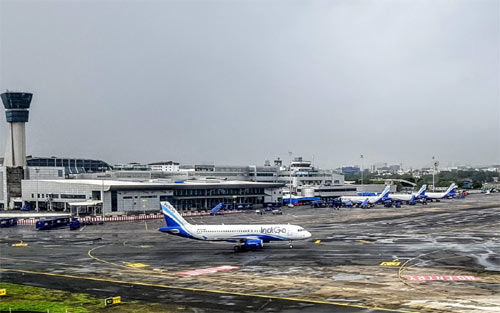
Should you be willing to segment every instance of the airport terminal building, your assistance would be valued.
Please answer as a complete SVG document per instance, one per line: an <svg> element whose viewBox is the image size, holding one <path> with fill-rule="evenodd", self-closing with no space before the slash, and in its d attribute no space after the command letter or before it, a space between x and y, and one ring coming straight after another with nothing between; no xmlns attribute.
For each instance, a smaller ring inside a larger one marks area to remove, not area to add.
<svg viewBox="0 0 500 313"><path fill-rule="evenodd" d="M112 212L158 212L160 208L160 201L169 201L179 210L185 211L196 210L207 210L222 202L228 204L251 204L258 207L265 203L282 202L282 190L283 184L240 181L222 181L212 180L165 182L152 180L147 182L115 180L81 179L53 179L49 180L22 180L22 195L23 205L29 205L31 209L36 208L37 201L40 210L59 211L69 211L74 207L89 207L88 213L98 213L102 204L105 213Z"/></svg>

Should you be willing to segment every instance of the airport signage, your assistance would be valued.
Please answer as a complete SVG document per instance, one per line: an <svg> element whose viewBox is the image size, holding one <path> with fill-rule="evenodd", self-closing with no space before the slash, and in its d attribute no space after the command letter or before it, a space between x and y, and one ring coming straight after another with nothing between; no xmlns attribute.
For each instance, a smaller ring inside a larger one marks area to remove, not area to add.
<svg viewBox="0 0 500 313"><path fill-rule="evenodd" d="M7 289L0 289L0 296L6 296L6 292L7 294L6 290Z"/></svg>
<svg viewBox="0 0 500 313"><path fill-rule="evenodd" d="M121 303L121 297L119 296L115 297L110 297L105 299L105 304L106 306L111 305L117 304Z"/></svg>
<svg viewBox="0 0 500 313"><path fill-rule="evenodd" d="M466 275L462 276L456 276L436 275L406 275L406 279L409 281L473 281L477 280L475 276L470 276Z"/></svg>
<svg viewBox="0 0 500 313"><path fill-rule="evenodd" d="M200 269L184 271L182 272L178 272L177 275L188 276L194 276L210 274L220 272L228 271L233 270L241 268L238 266L222 265L224 266L219 266Z"/></svg>

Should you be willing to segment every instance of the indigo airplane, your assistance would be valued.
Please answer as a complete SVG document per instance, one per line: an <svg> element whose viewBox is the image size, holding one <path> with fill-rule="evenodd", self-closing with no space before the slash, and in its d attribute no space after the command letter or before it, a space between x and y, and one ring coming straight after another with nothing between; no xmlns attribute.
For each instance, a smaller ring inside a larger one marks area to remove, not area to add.
<svg viewBox="0 0 500 313"><path fill-rule="evenodd" d="M370 204L374 204L378 202L388 194L390 190L390 186L388 185L387 185L381 194L374 196L342 196L340 200L344 203L349 203L357 205L364 208L366 205Z"/></svg>
<svg viewBox="0 0 500 313"><path fill-rule="evenodd" d="M418 193L404 194L388 194L388 198L391 200L396 201L405 201L410 204L413 204L416 200L420 199L425 198L425 193L427 186L428 185L424 185L416 192Z"/></svg>
<svg viewBox="0 0 500 313"><path fill-rule="evenodd" d="M430 200L437 200L454 196L454 189L458 187L454 184L456 183L452 183L446 191L442 192L433 192L425 193L425 197Z"/></svg>
<svg viewBox="0 0 500 313"><path fill-rule="evenodd" d="M291 249L293 240L303 240L311 237L311 234L302 227L288 224L246 225L193 225L188 223L169 202L161 202L161 206L166 222L167 226L159 228L159 231L191 239L195 239L205 241L224 241L238 243L234 248L235 251L257 248L262 248L264 244L273 241L288 241Z"/></svg>

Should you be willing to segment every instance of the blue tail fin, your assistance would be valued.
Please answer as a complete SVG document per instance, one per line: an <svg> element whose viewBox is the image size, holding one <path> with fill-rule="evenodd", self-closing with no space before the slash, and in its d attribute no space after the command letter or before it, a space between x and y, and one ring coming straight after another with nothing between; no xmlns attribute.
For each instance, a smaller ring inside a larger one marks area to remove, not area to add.
<svg viewBox="0 0 500 313"><path fill-rule="evenodd" d="M386 185L385 189L382 192L378 197L377 199L376 197L376 202L380 201L380 200L385 198L389 193L391 187L389 186L391 185Z"/></svg>
<svg viewBox="0 0 500 313"><path fill-rule="evenodd" d="M427 187L428 186L424 184L423 186L422 184L422 186L416 194L415 196L418 198L424 195Z"/></svg>
<svg viewBox="0 0 500 313"><path fill-rule="evenodd" d="M445 196L449 195L454 193L454 189L458 187L454 184L456 183L452 183L448 189L447 190L445 194Z"/></svg>
<svg viewBox="0 0 500 313"><path fill-rule="evenodd" d="M184 219L177 211L169 202L161 202L161 205L162 211L164 215L167 226L172 227L182 227L190 224L186 221Z"/></svg>

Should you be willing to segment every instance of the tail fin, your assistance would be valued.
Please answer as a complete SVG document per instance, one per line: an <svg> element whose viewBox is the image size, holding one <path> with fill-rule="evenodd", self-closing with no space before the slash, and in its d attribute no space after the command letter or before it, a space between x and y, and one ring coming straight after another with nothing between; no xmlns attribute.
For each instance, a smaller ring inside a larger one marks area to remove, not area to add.
<svg viewBox="0 0 500 313"><path fill-rule="evenodd" d="M160 203L161 205L162 211L164 215L167 226L172 227L179 226L181 227L189 224L177 211L169 202L162 202Z"/></svg>
<svg viewBox="0 0 500 313"><path fill-rule="evenodd" d="M391 189L390 185L387 185L381 194L380 193L381 198L384 198L390 191L390 187Z"/></svg>
<svg viewBox="0 0 500 313"><path fill-rule="evenodd" d="M415 195L417 198L423 196L426 190L427 186L427 185L424 184Z"/></svg>
<svg viewBox="0 0 500 313"><path fill-rule="evenodd" d="M456 186L455 183L452 183L447 190L445 194L448 195L456 188L457 188L457 184Z"/></svg>
<svg viewBox="0 0 500 313"><path fill-rule="evenodd" d="M446 195L452 194L454 189L458 187L457 185L454 184L456 183L452 183L450 186L450 188L449 186L447 191L446 189Z"/></svg>

